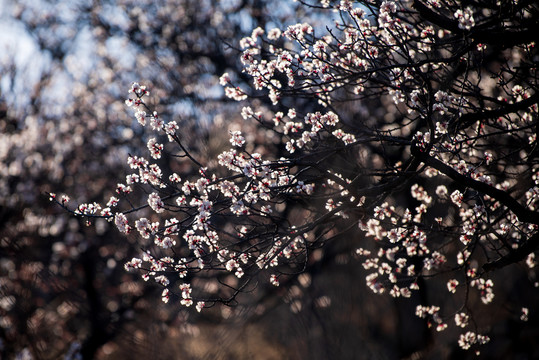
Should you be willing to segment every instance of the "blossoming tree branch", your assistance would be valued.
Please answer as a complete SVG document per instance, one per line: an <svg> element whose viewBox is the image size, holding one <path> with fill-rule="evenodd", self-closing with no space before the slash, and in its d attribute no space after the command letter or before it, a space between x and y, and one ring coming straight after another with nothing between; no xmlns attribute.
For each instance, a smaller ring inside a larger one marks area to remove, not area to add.
<svg viewBox="0 0 539 360"><path fill-rule="evenodd" d="M146 86L133 83L126 104L133 109L136 120L150 133L145 156L131 156L126 160L132 172L117 185L116 194L104 204L91 203L70 207L67 196L51 198L75 214L89 219L103 217L113 221L119 231L138 239L142 255L126 261L125 270L139 272L144 280L158 283L162 288L162 299L200 310L218 303L231 304L241 292L252 291L261 281L277 286L303 272L311 263L313 250L344 237L356 238L354 254L367 272L366 284L373 292L406 299L440 281L446 292L416 306L416 314L438 331L461 327L458 343L465 350L490 341L472 311L496 301L495 274L504 272L513 263L532 275L539 241L539 150L537 142L538 106L538 54L534 41L539 31L539 5L534 1L478 1L466 6L459 1L323 1L319 4L304 3L338 19L321 30L303 22L284 29L256 29L239 43L244 72L253 82L248 88L239 77L224 73L220 79L226 96L241 103L242 121L261 130L263 140L255 140L239 128L229 131L229 147L214 158L189 147L176 120L162 118L148 103L150 94ZM175 160L178 171L158 165L164 155ZM444 307L440 298L454 297L453 306ZM144 194L145 203L135 204L136 194ZM530 310L522 306L520 316L525 321Z"/></svg>

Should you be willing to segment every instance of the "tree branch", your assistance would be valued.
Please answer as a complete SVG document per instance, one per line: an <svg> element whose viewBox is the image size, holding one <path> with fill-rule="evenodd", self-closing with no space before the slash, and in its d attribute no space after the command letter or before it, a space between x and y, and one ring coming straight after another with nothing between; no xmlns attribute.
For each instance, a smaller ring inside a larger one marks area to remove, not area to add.
<svg viewBox="0 0 539 360"><path fill-rule="evenodd" d="M539 102L539 93L535 93L529 97L519 102L510 104L508 103L499 108L495 109L478 112L464 114L454 123L454 127L458 127L458 129L466 128L474 123L479 120L483 120L487 119L496 118L524 110Z"/></svg>
<svg viewBox="0 0 539 360"><path fill-rule="evenodd" d="M461 174L451 167L429 155L420 148L412 144L411 149L411 154L427 165L439 171L453 180L462 186L471 188L479 192L487 195L503 204L516 215L519 221L539 225L539 215L536 211L531 211L521 204L507 193L480 181L475 180L470 177Z"/></svg>
<svg viewBox="0 0 539 360"><path fill-rule="evenodd" d="M491 262L484 264L482 268L487 272L498 269L525 259L526 256L536 250L539 246L539 232L531 237L523 244L515 250L510 252L509 254Z"/></svg>

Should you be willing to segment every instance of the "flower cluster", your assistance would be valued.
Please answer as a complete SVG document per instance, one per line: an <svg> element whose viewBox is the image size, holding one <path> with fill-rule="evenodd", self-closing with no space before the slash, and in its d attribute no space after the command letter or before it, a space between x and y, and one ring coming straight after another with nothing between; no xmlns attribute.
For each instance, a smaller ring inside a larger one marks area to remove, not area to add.
<svg viewBox="0 0 539 360"><path fill-rule="evenodd" d="M267 32L259 28L240 41L242 65L259 100L267 103L257 111L245 105L238 117L264 131L252 136L242 127L229 127L229 148L221 149L216 159L207 159L181 143L176 122L166 122L146 104L147 88L134 83L127 104L135 109L135 119L155 135L146 143L151 158L158 161L169 145L178 145L171 153L180 163L166 170L143 157L129 156L128 163L133 172L117 190L122 199L134 190L129 185L145 187L148 200L142 207L108 214L121 232L130 233L129 215L143 208L152 214L134 220L134 226L142 239L151 239L158 250L148 247L140 258L126 263L126 269L137 269L164 288L161 298L167 303L177 289L181 305L203 307L236 296L260 270L271 285L279 286L290 274L311 262L309 249L355 229L362 244L356 251L366 273L366 285L375 293L407 298L424 286L422 279L443 278L441 288L455 302L465 302L450 312L451 304L422 304L416 307L416 315L441 332L450 325L443 313L453 314L456 328L469 327L473 294L485 305L494 303L494 282L488 272L505 267L505 255L527 263L530 271L535 267L535 255L523 244L539 234L539 222L535 213L539 198L537 168L528 139L535 145L533 130L539 109L528 101L534 92L510 72L500 75L501 86L473 72L460 70L476 66L481 60L475 43L461 33L473 32L480 12L430 0L426 11L436 11L461 30L457 36L440 25L418 20L421 14L404 1L383 1L372 14L346 0L334 7L341 15L330 34L319 36L311 24L301 23ZM187 275L205 271L225 274L219 281L227 290L211 285L196 287ZM241 102L250 94L233 84L228 72L220 77L225 96ZM489 337L467 330L458 341L463 349L488 342ZM76 212L90 217L102 210L98 204L82 205ZM462 53L455 57L447 52L447 42L461 42ZM515 140L521 146L510 151L497 150L499 143L513 149ZM157 142L164 131L171 144ZM118 209L120 200L116 199L109 206ZM179 175L171 169L189 169ZM171 273L178 274L182 282L171 278Z"/></svg>

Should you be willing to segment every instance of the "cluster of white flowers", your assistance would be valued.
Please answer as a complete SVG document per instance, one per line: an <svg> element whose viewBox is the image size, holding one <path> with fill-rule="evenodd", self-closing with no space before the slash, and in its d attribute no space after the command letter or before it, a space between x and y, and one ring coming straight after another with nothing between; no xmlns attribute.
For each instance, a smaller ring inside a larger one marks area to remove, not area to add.
<svg viewBox="0 0 539 360"><path fill-rule="evenodd" d="M442 331L446 329L448 325L442 319L440 315L440 308L437 306L428 306L418 305L416 308L416 316L423 318L429 318L429 327L433 325L436 326L436 331Z"/></svg>
<svg viewBox="0 0 539 360"><path fill-rule="evenodd" d="M410 11L405 2L384 1L374 16L350 1L342 0L334 8L344 13L334 32L327 36L317 37L311 24L301 23L289 26L286 30L272 29L266 34L260 27L240 41L245 74L252 78L254 91L264 91L277 110L254 111L249 105L242 108L241 118L273 131L289 156L273 160L267 153L252 146L248 132L231 126L228 149L222 150L216 160L200 165L182 145L182 158L197 168L191 173L168 173L144 157L130 156L127 163L134 172L116 190L123 197L133 191L130 184L149 186L147 205L153 215L134 220L134 226L143 239L152 239L159 251L170 250L174 257L155 257L148 251L125 264L126 269L141 269L145 280L152 279L163 287L162 300L168 303L174 291L169 273L175 272L182 280L178 297L184 306L196 305L198 312L210 301L203 291L187 281L189 273L206 269L225 271L236 283L246 280L252 271L273 271L267 278L272 285L279 286L284 276L281 267L307 253L310 232L317 224L293 224L279 217L289 198L311 197L317 201L316 213L332 221L352 219L377 250L358 249L366 274L366 283L373 292L407 298L418 290L421 276L432 276L441 270L454 273L443 281L451 297L457 298L462 291L477 291L484 305L494 301L494 284L481 269L485 256L477 256L476 244L481 244L488 257L502 254L508 245L492 246L498 236L502 243L512 235L515 239L538 233L537 223L524 223L502 202L472 188L478 181L488 189L506 191L514 184L510 182L497 184L488 172L502 156L484 140L500 129L516 127L501 115L496 126L486 127L479 123L471 129L460 130L457 123L479 105L467 101L455 88L427 89L424 81L429 75L449 71L442 60L439 42L447 33L427 23L411 25L402 19L400 10ZM365 168L373 180L395 174L399 182L381 183L386 195L405 184L411 190L406 196L413 205L406 207L373 191L358 189L361 180L329 169L318 172L318 158L331 146L337 154L351 151L347 162L354 165L362 160L361 143L370 139L383 143ZM147 142L150 157L157 161L170 144L160 144L158 135L168 135L169 142L182 143L176 134L177 122L166 122L143 101L149 93L145 87L134 83L126 104L134 108L136 121L155 133ZM358 103L380 92L387 96L381 101L394 109L384 129L375 129L368 121L355 123L341 114L332 101L345 93ZM111 198L105 211L97 204L82 204L76 212L83 215L107 214L122 233L130 233L128 216L118 210L113 216L110 208L118 208L119 198ZM419 149L426 165L396 163L380 156L393 143L403 144L404 151ZM439 306L430 304L417 306L415 313L441 332L448 327ZM299 94L316 99L319 109L303 113L282 100L289 94ZM241 102L248 97L247 92L233 85L230 74L224 73L219 80L227 97ZM461 29L469 31L475 26L474 10L468 7L451 13ZM488 337L469 331L460 336L459 345L464 349L488 342ZM530 96L529 91L518 84L500 101L522 101ZM535 185L525 193L526 209L535 209L539 203L539 188ZM461 310L453 311L455 326L465 328L469 325L471 312ZM527 255L526 263L531 270L536 265L534 253ZM519 115L518 121L530 125L532 115ZM469 178L470 184L451 185L451 180ZM441 1L433 0L427 3L436 10L443 5ZM404 118L402 127L391 124L395 117ZM410 187L408 170L417 171ZM302 169L308 155L317 158ZM498 217L489 235L490 218ZM396 59L407 59L420 65L414 66ZM539 185L539 171L535 169L534 181ZM389 170L385 172L378 168L383 161ZM323 7L330 7L330 1L322 1ZM446 236L455 240L449 247ZM367 196L370 205L363 209ZM522 317L527 318L528 312L523 310Z"/></svg>
<svg viewBox="0 0 539 360"><path fill-rule="evenodd" d="M469 331L464 334L460 335L460 337L458 341L459 346L464 349L466 350L468 349L475 344L478 344L483 345L489 342L491 340L488 336L475 333L476 332Z"/></svg>
<svg viewBox="0 0 539 360"><path fill-rule="evenodd" d="M459 26L460 29L469 30L475 25L472 8L468 7L464 8L466 9L461 9L457 10L454 14L454 17L458 20Z"/></svg>

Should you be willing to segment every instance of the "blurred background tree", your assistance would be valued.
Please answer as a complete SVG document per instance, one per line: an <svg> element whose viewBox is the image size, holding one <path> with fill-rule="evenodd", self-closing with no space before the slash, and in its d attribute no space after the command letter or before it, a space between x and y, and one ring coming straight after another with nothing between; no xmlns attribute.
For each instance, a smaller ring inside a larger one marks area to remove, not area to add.
<svg viewBox="0 0 539 360"><path fill-rule="evenodd" d="M0 62L1 152L0 172L2 309L1 353L8 357L27 348L37 358L56 358L65 353L73 343L79 343L86 358L92 358L103 345L123 336L137 342L142 351L158 345L148 345L149 334L159 333L170 324L183 323L186 315L160 307L160 315L153 314L156 305L145 296L149 290L141 287L122 269L122 261L139 248L119 238L106 221L98 221L90 228L82 221L59 215L58 210L49 206L45 193L62 189L81 199L92 201L116 185L115 179L122 175L127 154L145 146L145 135L125 110L124 93L134 79L142 79L157 85L159 98L167 100L161 106L168 117L182 117L181 125L191 146L207 147L210 133L209 127L217 113L224 119L230 107L218 82L218 74L225 71L241 74L236 54L228 49L227 43L234 44L253 27L270 22L280 23L296 12L292 5L284 7L274 15L265 7L272 5L259 1L169 1L157 3L149 1L6 1L1 2L1 58ZM139 313L153 312L142 320Z"/></svg>

